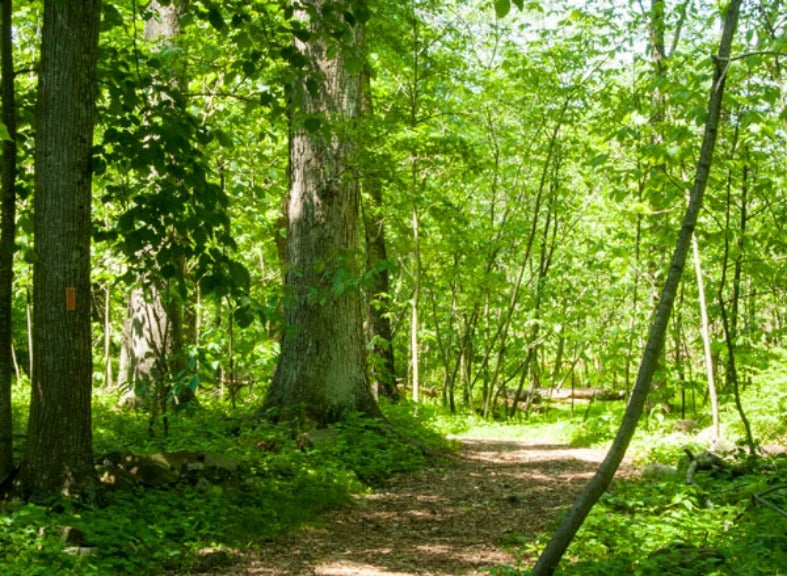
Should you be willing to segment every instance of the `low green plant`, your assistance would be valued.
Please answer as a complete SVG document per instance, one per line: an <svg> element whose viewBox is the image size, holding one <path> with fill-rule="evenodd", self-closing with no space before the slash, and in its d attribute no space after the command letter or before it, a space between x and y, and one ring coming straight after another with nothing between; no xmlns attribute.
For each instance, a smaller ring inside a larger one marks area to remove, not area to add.
<svg viewBox="0 0 787 576"><path fill-rule="evenodd" d="M787 533L784 529L784 518L774 509L757 503L755 496L774 486L782 487L768 494L777 507L787 510L787 488L783 484L787 476L787 456L781 455L749 465L744 475L736 468L718 472L698 472L695 476L696 483L688 485L678 476L670 480L653 482L642 478L617 480L594 508L568 550L564 561L556 574L560 576L605 576L611 574L638 576L735 576L784 576L787 572ZM543 537L519 547L519 555L534 560L546 541ZM526 569L492 574L527 574Z"/></svg>
<svg viewBox="0 0 787 576"><path fill-rule="evenodd" d="M97 394L94 404L94 447L97 457L117 450L146 455L184 450L220 456L238 464L238 478L218 484L180 482L159 489L137 485L130 489L106 492L104 507L86 507L66 499L45 507L19 502L4 502L0 508L0 573L27 576L47 575L153 574L191 571L204 548L241 549L254 546L307 523L318 522L320 512L346 504L353 493L358 493L396 473L414 469L427 463L424 447L438 451L445 443L427 425L428 418L415 416L406 406L383 406L389 417L385 422L353 415L337 427L337 444L320 450L302 446L299 432L286 422L277 424L256 420L252 407L240 407L228 417L226 404L203 394L200 407L191 412L171 412L169 436L149 436L147 414L131 411L118 412L112 395ZM25 412L19 405L26 401L27 390L15 390L16 409L20 416L14 428L23 441ZM63 530L67 525L84 533L84 545L75 547L63 540Z"/></svg>

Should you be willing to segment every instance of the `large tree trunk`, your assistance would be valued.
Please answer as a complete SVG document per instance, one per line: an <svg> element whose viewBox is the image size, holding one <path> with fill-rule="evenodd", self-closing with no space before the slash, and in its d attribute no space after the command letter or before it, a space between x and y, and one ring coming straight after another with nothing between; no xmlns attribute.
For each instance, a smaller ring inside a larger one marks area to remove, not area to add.
<svg viewBox="0 0 787 576"><path fill-rule="evenodd" d="M91 495L97 483L92 451L91 415L92 365L90 312L91 178L91 154L95 108L97 50L101 0L78 2L45 0L36 125L34 223L35 245L33 333L34 357L33 381L27 443L18 481L19 491L24 497L38 499L64 493Z"/></svg>
<svg viewBox="0 0 787 576"><path fill-rule="evenodd" d="M13 437L11 396L14 365L12 334L12 302L14 245L16 232L15 217L16 196L15 192L17 165L16 124L16 111L12 46L12 0L5 0L2 4L2 23L0 27L0 66L2 101L2 121L6 126L10 139L2 143L2 169L0 213L0 483L13 472Z"/></svg>
<svg viewBox="0 0 787 576"><path fill-rule="evenodd" d="M311 35L307 41L295 40L295 47L310 64L311 70L302 74L293 86L293 113L290 152L290 191L288 203L287 268L285 280L285 327L278 366L263 406L284 411L303 408L308 416L322 424L336 420L352 410L378 416L379 410L369 388L359 288L359 188L351 158L352 122L359 117L360 77L348 70L347 57L360 43L362 24L358 19L353 27L347 24L343 14L352 13L355 3L348 1L308 0L295 5L296 13L308 27Z"/></svg>
<svg viewBox="0 0 787 576"><path fill-rule="evenodd" d="M563 555L592 508L607 488L625 454L643 410L664 343L667 326L697 221L709 175L715 145L732 42L737 24L741 0L731 0L728 6L718 53L715 59L715 71L708 108L705 131L688 208L685 215L669 270L652 324L635 385L619 430L604 460L597 471L561 522L535 566L531 576L552 576Z"/></svg>

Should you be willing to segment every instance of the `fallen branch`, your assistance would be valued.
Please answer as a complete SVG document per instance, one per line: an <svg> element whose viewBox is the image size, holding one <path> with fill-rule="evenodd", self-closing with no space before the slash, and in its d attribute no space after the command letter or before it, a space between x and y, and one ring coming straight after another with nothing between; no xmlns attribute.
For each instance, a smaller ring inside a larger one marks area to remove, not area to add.
<svg viewBox="0 0 787 576"><path fill-rule="evenodd" d="M710 451L704 451L695 456L685 445L682 449L689 459L689 465L686 477L686 484L694 484L694 474L699 470L706 470L717 471L729 468L730 464L716 454Z"/></svg>
<svg viewBox="0 0 787 576"><path fill-rule="evenodd" d="M787 489L787 484L781 484L770 488L762 492L756 494L752 497L754 501L772 509L782 516L787 517L787 511L776 505L770 501L763 498L763 496L772 492L784 489Z"/></svg>

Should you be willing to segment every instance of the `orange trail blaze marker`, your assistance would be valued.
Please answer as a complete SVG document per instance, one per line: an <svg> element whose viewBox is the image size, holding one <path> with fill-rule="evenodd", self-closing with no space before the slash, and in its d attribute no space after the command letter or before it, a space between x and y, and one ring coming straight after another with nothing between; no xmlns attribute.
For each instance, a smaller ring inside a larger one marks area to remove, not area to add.
<svg viewBox="0 0 787 576"><path fill-rule="evenodd" d="M72 287L68 287L65 289L66 293L66 307L67 311L72 311L76 310L76 302L75 289Z"/></svg>

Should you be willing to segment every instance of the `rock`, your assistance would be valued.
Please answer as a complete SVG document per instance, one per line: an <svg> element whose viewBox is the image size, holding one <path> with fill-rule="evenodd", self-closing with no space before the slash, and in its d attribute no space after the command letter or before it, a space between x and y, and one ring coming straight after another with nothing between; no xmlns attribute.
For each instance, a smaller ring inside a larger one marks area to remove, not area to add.
<svg viewBox="0 0 787 576"><path fill-rule="evenodd" d="M193 567L193 572L200 573L214 572L220 569L228 567L234 563L235 559L229 551L221 548L205 548L197 552L198 558Z"/></svg>
<svg viewBox="0 0 787 576"><path fill-rule="evenodd" d="M139 484L151 487L165 487L183 481L196 485L201 479L217 485L232 480L240 487L238 478L239 462L220 456L182 450L169 453L157 453L150 456L137 455L129 452L111 452L99 458L98 475L104 485L113 489L129 488Z"/></svg>
<svg viewBox="0 0 787 576"><path fill-rule="evenodd" d="M669 480L676 479L679 475L677 468L658 463L653 463L644 467L641 472L643 478L651 480Z"/></svg>
<svg viewBox="0 0 787 576"><path fill-rule="evenodd" d="M124 490L131 489L136 483L134 476L120 466L115 465L99 466L98 471L99 480L109 489L114 490Z"/></svg>
<svg viewBox="0 0 787 576"><path fill-rule="evenodd" d="M152 461L157 462L174 470L180 472L190 465L196 463L202 462L205 458L205 454L200 452L193 452L185 450L182 450L169 453L161 453L155 454L150 457Z"/></svg>
<svg viewBox="0 0 787 576"><path fill-rule="evenodd" d="M141 459L140 461L129 468L128 472L135 478L138 483L153 487L160 487L176 483L180 477L179 471L175 471L167 466L149 459L145 460Z"/></svg>
<svg viewBox="0 0 787 576"><path fill-rule="evenodd" d="M87 545L85 534L81 530L71 526L60 526L56 529L60 532L62 543L68 546L77 547L83 547Z"/></svg>
<svg viewBox="0 0 787 576"><path fill-rule="evenodd" d="M683 420L679 420L673 423L673 431L685 434L695 434L699 429L697 421L688 419Z"/></svg>
<svg viewBox="0 0 787 576"><path fill-rule="evenodd" d="M339 434L337 430L330 428L323 428L310 431L303 434L298 438L297 445L301 450L308 449L325 450L330 448L338 442Z"/></svg>
<svg viewBox="0 0 787 576"><path fill-rule="evenodd" d="M75 556L87 556L97 554L99 549L97 547L77 546L71 546L63 549L64 553Z"/></svg>

